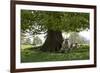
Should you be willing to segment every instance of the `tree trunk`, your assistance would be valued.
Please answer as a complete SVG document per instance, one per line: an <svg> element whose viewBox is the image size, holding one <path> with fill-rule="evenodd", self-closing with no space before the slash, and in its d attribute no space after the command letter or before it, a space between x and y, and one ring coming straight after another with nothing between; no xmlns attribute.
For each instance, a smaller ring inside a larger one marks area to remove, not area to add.
<svg viewBox="0 0 100 73"><path fill-rule="evenodd" d="M41 48L40 50L42 51L55 52L56 52L60 51L63 40L62 33L61 31L48 30L47 35L46 41L45 42Z"/></svg>

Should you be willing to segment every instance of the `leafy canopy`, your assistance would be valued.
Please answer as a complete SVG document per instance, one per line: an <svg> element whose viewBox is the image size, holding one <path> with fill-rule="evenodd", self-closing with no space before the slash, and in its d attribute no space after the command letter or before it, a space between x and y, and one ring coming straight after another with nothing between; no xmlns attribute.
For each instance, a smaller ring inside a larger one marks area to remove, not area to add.
<svg viewBox="0 0 100 73"><path fill-rule="evenodd" d="M45 32L49 29L63 31L69 32L72 31L81 31L85 29L89 28L89 13L85 13L73 12L63 12L49 11L45 11L29 10L21 10L21 30L24 32L30 31L34 34L40 33L41 32Z"/></svg>

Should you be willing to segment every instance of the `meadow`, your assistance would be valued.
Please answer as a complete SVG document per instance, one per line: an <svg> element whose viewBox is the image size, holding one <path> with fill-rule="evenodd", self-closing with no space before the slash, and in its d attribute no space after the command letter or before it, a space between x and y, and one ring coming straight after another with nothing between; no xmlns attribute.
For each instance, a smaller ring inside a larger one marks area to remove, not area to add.
<svg viewBox="0 0 100 73"><path fill-rule="evenodd" d="M31 45L21 45L21 62L40 62L55 61L64 61L79 60L85 60L89 59L89 46L88 45L82 46L78 47L80 48L75 48L72 50L68 52L62 53L55 53L47 52L43 52L39 50L41 46L34 47Z"/></svg>

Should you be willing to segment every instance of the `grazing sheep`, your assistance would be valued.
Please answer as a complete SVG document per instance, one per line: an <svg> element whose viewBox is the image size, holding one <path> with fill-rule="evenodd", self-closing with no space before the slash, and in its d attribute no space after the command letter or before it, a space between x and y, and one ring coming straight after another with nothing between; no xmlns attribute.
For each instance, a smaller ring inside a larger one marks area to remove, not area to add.
<svg viewBox="0 0 100 73"><path fill-rule="evenodd" d="M64 53L65 51L69 51L70 49L71 44L70 43L68 39L65 39L62 44L61 52Z"/></svg>
<svg viewBox="0 0 100 73"><path fill-rule="evenodd" d="M78 43L72 43L69 39L65 39L62 44L61 53L63 53L68 52L75 48L78 48Z"/></svg>

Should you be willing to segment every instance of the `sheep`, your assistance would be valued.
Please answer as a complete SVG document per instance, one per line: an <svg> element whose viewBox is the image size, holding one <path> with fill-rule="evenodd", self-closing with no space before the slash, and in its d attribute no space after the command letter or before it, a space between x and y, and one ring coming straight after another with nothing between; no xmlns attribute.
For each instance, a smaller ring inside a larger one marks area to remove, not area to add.
<svg viewBox="0 0 100 73"><path fill-rule="evenodd" d="M74 43L69 40L70 39L65 39L62 44L61 51L61 53L65 53L67 51L68 52L75 48L78 48L78 43Z"/></svg>
<svg viewBox="0 0 100 73"><path fill-rule="evenodd" d="M61 51L63 54L65 51L69 51L71 46L71 42L70 44L69 39L65 39L62 44Z"/></svg>

